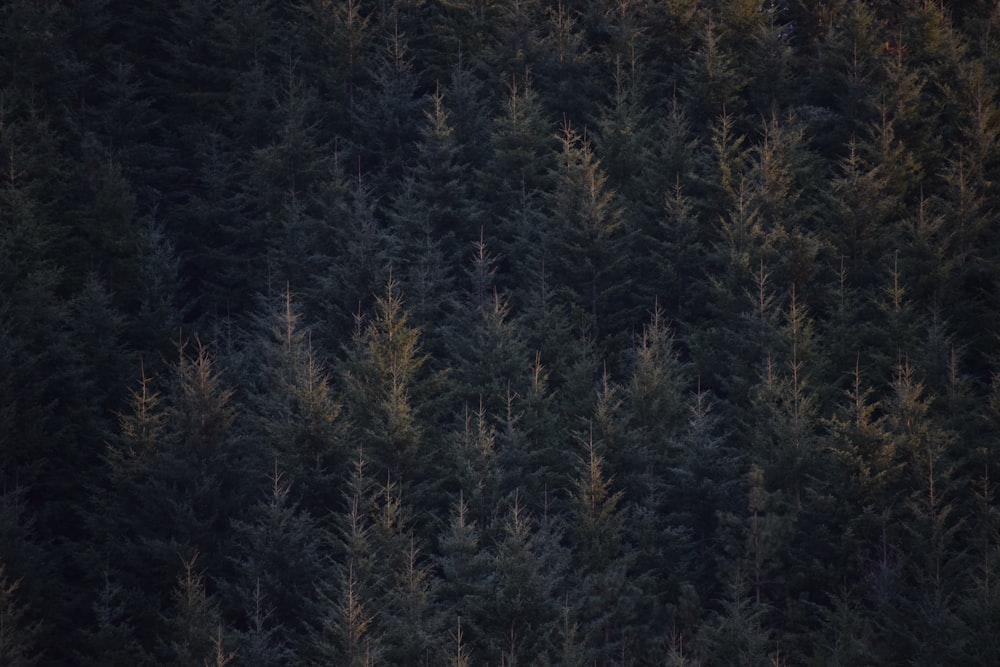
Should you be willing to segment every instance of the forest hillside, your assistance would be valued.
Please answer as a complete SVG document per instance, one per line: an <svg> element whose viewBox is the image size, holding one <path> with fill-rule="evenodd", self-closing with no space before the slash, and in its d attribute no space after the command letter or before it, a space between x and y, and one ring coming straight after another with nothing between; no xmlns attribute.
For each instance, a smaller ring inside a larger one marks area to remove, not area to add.
<svg viewBox="0 0 1000 667"><path fill-rule="evenodd" d="M1000 665L1000 346L1000 10L995 2L926 0L179 0L172 2L5 0L0 17L0 665L415 665L745 665Z"/></svg>

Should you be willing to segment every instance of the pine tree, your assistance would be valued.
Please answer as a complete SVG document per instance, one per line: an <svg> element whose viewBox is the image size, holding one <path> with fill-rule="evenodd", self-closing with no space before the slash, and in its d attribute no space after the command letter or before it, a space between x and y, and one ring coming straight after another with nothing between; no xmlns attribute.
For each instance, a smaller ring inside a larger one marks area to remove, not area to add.
<svg viewBox="0 0 1000 667"><path fill-rule="evenodd" d="M138 16L135 20L165 27L163 37L157 40L157 57L150 58L148 44L133 49L158 85L157 107L168 117L175 118L164 138L172 149L180 148L162 169L155 186L165 194L161 207L180 251L190 264L189 294L202 296L197 314L244 313L252 306L252 293L265 291L266 247L273 230L262 225L247 197L247 163L252 147L266 142L264 135L273 120L270 111L274 57L280 50L272 6L266 2L250 2L223 6L200 0L191 0L180 3L162 16Z"/></svg>
<svg viewBox="0 0 1000 667"><path fill-rule="evenodd" d="M497 78L535 71L540 67L540 26L544 9L543 3L538 0L515 0L500 6L496 19L495 38L489 44L484 58Z"/></svg>
<svg viewBox="0 0 1000 667"><path fill-rule="evenodd" d="M775 112L765 119L759 143L753 149L751 167L746 177L753 184L752 191L759 201L759 210L765 235L763 246L759 249L766 264L773 267L780 283L797 285L803 299L810 297L808 286L815 282L817 257L823 248L808 224L809 219L818 210L814 198L818 189L816 160L808 148L803 121L792 114L780 118Z"/></svg>
<svg viewBox="0 0 1000 667"><path fill-rule="evenodd" d="M18 590L20 586L20 580L10 581L5 574L5 565L0 562L0 662L11 667L29 667L38 663L43 657L37 645L38 639L43 627L39 622L33 622L26 617L27 609L24 602L19 599Z"/></svg>
<svg viewBox="0 0 1000 667"><path fill-rule="evenodd" d="M567 2L558 1L553 7L549 2L545 18L538 23L540 34L537 46L537 66L531 70L539 79L544 101L554 117L561 117L567 122L582 122L593 115L592 101L599 97L591 87L596 78L593 73L592 57L588 50L579 15Z"/></svg>
<svg viewBox="0 0 1000 667"><path fill-rule="evenodd" d="M462 145L457 136L445 95L439 89L431 98L431 109L425 113L416 150L416 159L410 176L415 196L421 206L422 215L435 238L440 239L444 246L446 260L453 265L463 258L469 245L475 241L481 229L477 219L476 203L470 197L470 181L471 165L463 160Z"/></svg>
<svg viewBox="0 0 1000 667"><path fill-rule="evenodd" d="M637 238L650 233L658 221L662 202L660 195L664 188L662 168L657 159L660 127L644 104L645 72L633 55L629 58L620 57L615 61L614 90L608 102L601 105L600 114L595 121L594 152L601 157L601 164L621 204L623 221L626 228L634 230ZM656 267L663 259L644 252L635 261L635 265L630 271L635 277L635 288L647 294L660 290L660 284L655 279Z"/></svg>
<svg viewBox="0 0 1000 667"><path fill-rule="evenodd" d="M522 325L512 312L512 294L501 290L496 283L498 267L502 259L493 254L482 238L472 246L471 261L467 263L465 288L451 320L446 324L454 359L451 384L458 398L472 405L479 404L491 419L504 413L509 392L524 396L528 381L527 362L531 357L522 330Z"/></svg>
<svg viewBox="0 0 1000 667"><path fill-rule="evenodd" d="M372 623L372 617L362 599L358 581L354 578L353 566L349 565L346 579L343 583L340 597L335 601L332 618L324 623L330 627L330 634L340 641L340 650L332 651L324 643L319 646L320 655L323 660L335 660L342 664L352 667L368 667L375 664L381 654L380 645L369 631Z"/></svg>
<svg viewBox="0 0 1000 667"><path fill-rule="evenodd" d="M745 105L742 95L743 84L733 60L733 55L724 48L720 38L720 26L708 19L701 27L698 42L682 67L680 91L686 107L694 118L711 118L740 113Z"/></svg>
<svg viewBox="0 0 1000 667"><path fill-rule="evenodd" d="M369 61L371 57L372 14L360 0L303 0L296 9L291 28L296 35L303 36L295 45L308 78L319 86L319 97L329 105L329 133L346 137L356 141L362 137L353 135L353 123L362 92L370 82Z"/></svg>
<svg viewBox="0 0 1000 667"><path fill-rule="evenodd" d="M675 462L673 449L677 435L683 430L685 407L685 368L679 357L673 331L658 301L650 314L648 322L634 345L630 382L626 387L630 441L642 443L642 449L631 453L631 463L620 469L630 477L639 473L644 462L649 475L648 465L671 467Z"/></svg>
<svg viewBox="0 0 1000 667"><path fill-rule="evenodd" d="M329 239L318 248L329 247L329 256L319 252L317 258L325 264L313 274L307 284L299 288L307 312L315 313L315 319L324 322L326 326L315 331L316 340L329 350L338 349L355 330L357 316L374 308L375 297L388 280L392 263L399 252L399 241L393 234L376 197L371 182L360 175L354 180L330 184L331 191L344 190L343 199L331 202L327 214L332 227L328 231Z"/></svg>
<svg viewBox="0 0 1000 667"><path fill-rule="evenodd" d="M563 605L562 616L559 631L561 642L559 657L559 664L576 667L583 667L587 665L600 663L594 657L595 651L588 649L579 635L579 624L574 622L569 605Z"/></svg>
<svg viewBox="0 0 1000 667"><path fill-rule="evenodd" d="M550 232L543 238L547 262L558 285L557 294L570 310L577 327L597 343L603 356L613 364L619 363L614 353L623 331L628 329L634 316L634 308L627 296L631 282L629 260L634 231L625 227L620 209L606 183L606 177L587 140L566 124L561 137L562 151L555 177L556 185L551 201L553 215Z"/></svg>
<svg viewBox="0 0 1000 667"><path fill-rule="evenodd" d="M369 475L365 453L359 448L344 490L344 508L337 518L336 532L331 546L335 548L336 560L326 560L330 571L325 580L318 583L320 609L315 616L310 649L316 663L334 662L355 667L373 665L382 653L381 639L376 622L377 609L375 596L379 585L374 538L375 486Z"/></svg>
<svg viewBox="0 0 1000 667"><path fill-rule="evenodd" d="M332 493L333 481L340 473L345 450L343 439L345 426L340 403L334 394L333 379L312 343L312 329L303 325L298 303L287 288L282 297L265 302L266 311L257 317L255 340L251 342L251 358L260 364L247 384L258 390L246 398L253 410L247 420L255 438L263 445L255 455L261 468L276 460L304 490L305 506L320 515L336 505L336 498Z"/></svg>
<svg viewBox="0 0 1000 667"><path fill-rule="evenodd" d="M867 612L849 591L841 591L831 595L830 605L822 610L822 633L812 652L812 660L806 664L825 665L845 665L871 663L877 659L871 647L873 630L869 621L866 617Z"/></svg>
<svg viewBox="0 0 1000 667"><path fill-rule="evenodd" d="M238 229L232 223L225 228L240 245L256 241L259 245L256 252L265 256L248 258L258 266L256 274L267 278L267 285L257 284L257 291L270 294L272 276L299 289L308 284L325 266L328 256L335 254L330 245L332 221L326 219L330 175L333 171L336 186L336 169L331 163L331 156L336 157L334 149L325 140L321 126L321 99L289 57L274 85L274 118L268 128L269 134L247 157L240 169L246 173L246 184L241 196L248 210Z"/></svg>
<svg viewBox="0 0 1000 667"><path fill-rule="evenodd" d="M283 654L287 658L294 655L293 647L302 646L311 620L310 611L313 607L316 581L321 580L325 573L322 567L321 546L323 534L309 514L298 507L291 497L292 486L276 468L272 475L270 492L250 510L248 520L233 521L235 544L230 556L234 573L233 579L221 586L225 595L227 617L241 619L242 635L254 652L273 661Z"/></svg>
<svg viewBox="0 0 1000 667"><path fill-rule="evenodd" d="M280 639L281 633L284 629L281 624L271 619L272 612L258 583L253 590L252 609L248 610L248 627L240 633L239 658L249 664L266 667L285 664L296 656L296 652Z"/></svg>
<svg viewBox="0 0 1000 667"><path fill-rule="evenodd" d="M376 297L375 311L370 320L355 333L345 371L347 416L351 425L349 435L367 454L375 470L388 472L393 479L401 480L407 485L427 479L425 475L433 458L429 443L424 436L425 420L433 415L421 413L429 404L431 392L441 378L429 377L423 369L428 359L420 350L421 330L410 325L395 280L390 277L383 296Z"/></svg>
<svg viewBox="0 0 1000 667"><path fill-rule="evenodd" d="M104 582L95 599L93 612L96 618L96 627L88 633L85 639L84 649L77 653L82 664L97 666L102 665L144 665L153 663L150 657L143 651L135 637L135 629L127 610L127 597L121 586L110 579L109 573L105 571Z"/></svg>
<svg viewBox="0 0 1000 667"><path fill-rule="evenodd" d="M32 86L8 85L0 97L0 152L5 156L0 183L0 301L0 335L4 350L0 355L0 424L3 434L0 450L0 474L7 488L24 488L40 544L83 541L80 507L87 494L86 485L100 466L101 434L110 424L110 412L118 403L112 396L122 379L115 376L126 358L120 344L120 315L103 283L89 274L83 232L72 228L76 179L70 166L65 129L47 110L51 103L42 92L58 83L43 66L56 49L62 34L49 13L23 3L5 8L14 24L40 33L12 36L3 69L18 63L16 79L34 70L39 77ZM81 579L66 572L51 572L51 584L67 588L66 596L82 601ZM49 31L54 42L35 55L19 53L18 49ZM85 613L85 602L72 612L64 607L51 622L68 631L72 613ZM57 561L71 569L75 557L68 556Z"/></svg>
<svg viewBox="0 0 1000 667"><path fill-rule="evenodd" d="M492 131L490 112L495 100L485 84L481 79L481 61L474 57L467 57L461 47L448 73L447 84L443 92L446 108L453 127L454 136L459 152L459 163L471 166L474 173L484 167L490 156L490 138ZM484 17L492 8L484 6L489 3L482 2L476 13ZM471 185L475 188L475 179L470 179Z"/></svg>
<svg viewBox="0 0 1000 667"><path fill-rule="evenodd" d="M175 246L168 237L162 223L153 216L141 221L134 253L138 267L136 303L129 311L130 316L127 325L127 340L134 345L136 341L142 341L142 349L159 352L164 358L173 345L172 338L179 329L186 309L180 301L181 269Z"/></svg>
<svg viewBox="0 0 1000 667"><path fill-rule="evenodd" d="M705 266L708 253L707 242L695 210L695 203L682 186L679 173L674 183L667 187L660 210L655 217L655 224L646 234L644 241L651 248L650 259L655 263L649 274L650 283L657 286L657 301L663 303L665 310L681 321L692 320L697 321L699 315L704 309L704 281L699 279L699 269Z"/></svg>
<svg viewBox="0 0 1000 667"><path fill-rule="evenodd" d="M973 164L971 160L990 159L985 155L978 154L979 147L994 145L998 140L998 117L993 94L981 88L984 84L975 80L980 74L973 74L974 81L967 84L975 91L970 93L973 99L969 104L975 108L969 113L975 118L968 121L975 129L963 129L970 134L967 147L944 167L942 175L944 193L939 202L939 212L944 218L943 228L953 235L952 246L956 255L950 289L942 301L947 302L952 322L963 340L969 343L973 357L988 345L980 337L981 332L994 328L990 315L981 309L982 275L983 266L980 257L991 252L984 227L992 224L993 214L986 210L984 197L988 186L983 180L982 163Z"/></svg>
<svg viewBox="0 0 1000 667"><path fill-rule="evenodd" d="M734 612L742 607L745 594L748 607L760 612L763 604L770 600L781 599L787 582L783 562L787 541L794 516L782 512L783 506L781 491L772 493L768 488L764 469L753 463L747 477L748 487L748 502L740 515L726 514L721 517L723 536L724 541L721 546L727 557L725 569L732 581L742 581L743 591L732 591L730 595L739 596L731 601L738 606L730 609Z"/></svg>
<svg viewBox="0 0 1000 667"><path fill-rule="evenodd" d="M894 378L886 421L899 441L899 447L904 455L913 490L904 502L905 550L908 555L915 588L909 593L917 616L892 628L919 664L932 664L946 659L959 626L954 609L954 583L961 559L955 556L957 535L963 519L953 516L955 507L949 496L953 491L950 484L954 463L950 460L951 436L934 425L929 418L929 400L923 396L924 389L908 360L901 360Z"/></svg>
<svg viewBox="0 0 1000 667"><path fill-rule="evenodd" d="M206 592L205 574L197 568L199 555L196 550L191 558L183 561L182 573L178 574L173 593L173 606L164 620L159 649L162 660L187 667L197 667L214 663L222 642L217 642L217 637L221 637L221 621L214 596Z"/></svg>
<svg viewBox="0 0 1000 667"><path fill-rule="evenodd" d="M747 86L747 95L754 109L759 113L773 112L796 99L795 92L801 80L806 78L800 72L801 67L793 45L799 27L789 13L787 5L771 4L756 7L751 19L755 25L737 26L727 25L727 11L723 11L721 21L728 37L738 40L749 38L745 52L740 46L733 49L736 62L745 67L754 61L749 73L752 82ZM754 3L736 2L727 2L728 7L750 8ZM762 58L755 59L744 57L753 53L761 54Z"/></svg>
<svg viewBox="0 0 1000 667"><path fill-rule="evenodd" d="M995 577L1000 555L1000 531L998 527L998 512L993 502L994 492L991 470L993 466L991 452L985 448L977 452L983 471L973 480L976 512L969 557L977 563L971 570L972 580L969 586L958 602L957 608L963 622L964 638L964 655L969 664L986 665L1000 655L1000 643L983 627L984 619L991 618L1000 606Z"/></svg>
<svg viewBox="0 0 1000 667"><path fill-rule="evenodd" d="M372 84L360 89L353 121L357 128L354 134L357 138L356 150L360 157L361 172L375 174L379 185L375 190L380 194L387 194L405 173L406 165L411 164L415 140L413 129L419 118L424 104L418 93L418 83L406 35L400 31L398 22L389 19L381 36L384 45L376 52L369 65Z"/></svg>
<svg viewBox="0 0 1000 667"><path fill-rule="evenodd" d="M833 453L847 475L849 486L845 486L843 493L855 506L851 511L864 514L877 513L888 508L892 501L892 490L898 482L902 467L897 452L897 444L889 431L880 401L872 398L875 389L865 386L859 362L853 370L851 387L844 392L844 400L834 416L827 422L832 440Z"/></svg>
<svg viewBox="0 0 1000 667"><path fill-rule="evenodd" d="M810 387L810 365L815 355L811 318L798 299L793 285L782 331L784 364L769 356L760 382L750 396L754 406L750 409L758 411L753 437L753 444L757 451L756 459L766 462L775 485L788 490L797 507L802 506L807 474L812 474L819 464L817 439L815 429L818 418L816 396Z"/></svg>
<svg viewBox="0 0 1000 667"><path fill-rule="evenodd" d="M690 118L707 118L711 125L706 128L706 141L700 145L701 151L696 155L692 165L694 190L692 196L708 220L713 220L737 208L740 195L747 191L744 176L751 159L751 147L748 143L748 136L737 126L737 116L726 110L716 116L695 116L693 111L687 110L686 115ZM671 121L678 125L682 120L678 115L677 103L675 100L673 115L678 119Z"/></svg>
<svg viewBox="0 0 1000 667"><path fill-rule="evenodd" d="M766 606L754 601L753 585L736 575L730 585L720 610L716 611L702 628L696 642L698 655L709 664L725 664L743 667L762 667L773 664L769 659L769 650L773 635L765 625Z"/></svg>
<svg viewBox="0 0 1000 667"><path fill-rule="evenodd" d="M489 654L485 644L490 622L490 608L495 575L492 568L491 557L484 544L481 525L471 518L464 496L461 492L454 505L447 527L439 534L437 564L440 573L436 590L437 603L442 606L447 617L457 618L458 632L455 637L457 644L455 660L458 664L463 659L471 662Z"/></svg>
<svg viewBox="0 0 1000 667"><path fill-rule="evenodd" d="M542 363L540 355L536 355L535 362L530 369L531 377L527 392L524 397L508 392L505 412L500 416L498 434L499 447L498 466L501 473L499 497L506 498L517 496L525 507L537 512L550 501L549 493L566 485L571 468L566 456L566 436L560 420L565 418L550 387L550 373Z"/></svg>
<svg viewBox="0 0 1000 667"><path fill-rule="evenodd" d="M700 597L706 600L719 591L720 563L699 557L700 554L719 550L724 536L719 533L725 518L741 510L740 497L742 486L740 470L745 465L746 453L734 449L731 442L730 425L717 412L717 404L710 393L699 387L686 400L686 425L678 440L679 450L675 460L668 464L660 499L666 524L676 537L668 552L674 567L668 570L654 563L652 569L679 591L676 616L677 632L687 633L686 625L693 625L693 615L701 612L695 605Z"/></svg>
<svg viewBox="0 0 1000 667"><path fill-rule="evenodd" d="M613 479L605 473L603 457L597 448L605 443L595 443L592 434L584 445L571 495L572 514L567 528L569 538L574 546L572 558L574 576L573 617L579 622L580 644L590 649L596 663L605 664L626 650L626 630L635 620L638 586L631 571L631 557L622 547L625 530L625 514L619 506L624 497L623 491L613 491Z"/></svg>
<svg viewBox="0 0 1000 667"><path fill-rule="evenodd" d="M454 452L453 457L455 468L454 476L461 494L461 505L463 520L468 513L470 522L485 525L490 521L500 498L502 471L498 464L497 429L481 404L475 412L466 405L463 429L454 435Z"/></svg>
<svg viewBox="0 0 1000 667"><path fill-rule="evenodd" d="M233 427L236 416L231 390L226 388L207 348L199 343L193 356L181 345L166 394L155 391L149 377L142 377L128 410L119 416L119 432L113 435L108 452L109 475L97 492L91 521L94 533L101 536L99 557L108 564L129 595L129 609L137 615L137 639L147 651L154 648L149 632L155 625L154 615L166 608L177 567L177 554L199 553L199 570L219 577L225 570L226 556L232 536L227 527L240 514L248 490ZM188 583L197 584L193 564Z"/></svg>
<svg viewBox="0 0 1000 667"><path fill-rule="evenodd" d="M467 650L464 638L461 621L461 617L458 617L457 630L453 636L455 640L455 646L454 651L450 658L448 663L449 667L470 667L471 663L471 659Z"/></svg>
<svg viewBox="0 0 1000 667"><path fill-rule="evenodd" d="M467 3L450 3L437 6L430 19L429 33L435 36L436 56L427 69L427 80L443 81L450 65L452 78L457 74L456 68L464 70L470 74L477 73L476 78L485 79L491 75L486 59L491 50L498 47L497 34L503 15L508 9L507 3L494 3L490 0L474 0ZM464 117L465 122L475 125L480 121L472 117ZM477 107L484 102L484 98L477 98L472 104ZM480 147L469 146L470 150L477 151Z"/></svg>
<svg viewBox="0 0 1000 667"><path fill-rule="evenodd" d="M512 664L520 662L549 662L556 653L557 626L563 593L562 584L566 563L556 527L545 519L536 520L523 506L515 493L505 513L497 516L501 529L497 542L492 550L494 581L490 625L486 630L487 656L499 656L502 662Z"/></svg>
<svg viewBox="0 0 1000 667"><path fill-rule="evenodd" d="M484 203L484 236L502 260L499 270L499 284L509 289L523 286L524 276L537 268L544 210L543 195L551 190L553 169L555 165L555 147L551 130L532 80L528 73L512 72L506 82L507 93L499 114L492 121L493 129L490 139L491 158L478 178L477 198Z"/></svg>
<svg viewBox="0 0 1000 667"><path fill-rule="evenodd" d="M409 180L393 203L394 209L390 214L395 224L394 236L399 238L400 255L394 259L393 275L400 275L401 284L410 298L410 312L415 324L424 331L425 345L434 361L447 359L448 347L444 337L438 335L437 323L448 319L455 307L454 269L446 254L446 244L435 232L412 187L413 181ZM406 229L405 225L414 223L413 227ZM395 273L397 263L400 273Z"/></svg>
<svg viewBox="0 0 1000 667"><path fill-rule="evenodd" d="M873 111L870 104L882 77L879 66L886 43L882 32L884 25L875 14L875 7L858 3L841 3L841 8L831 5L825 27L825 36L816 44L819 49L816 65L816 75L808 79L806 83L810 90L809 97L824 107L833 110L835 114L818 116L817 120L822 131L817 133L818 144L826 155L839 154L866 123L873 119Z"/></svg>
<svg viewBox="0 0 1000 667"><path fill-rule="evenodd" d="M900 358L916 352L919 333L922 323L920 313L915 302L910 296L910 277L902 273L899 262L899 253L895 252L884 264L882 288L872 297L875 315L882 324L874 331L873 360L880 375L891 377L896 369Z"/></svg>
<svg viewBox="0 0 1000 667"><path fill-rule="evenodd" d="M453 307L455 268L464 262L467 250L480 231L475 202L470 198L469 165L461 163L461 155L444 103L443 95L439 92L432 97L433 108L426 113L415 149L414 161L390 206L390 217L400 250L397 266L404 286L410 297L415 320L432 334L437 330L430 326L444 318ZM445 347L443 342L439 344L432 338L432 346L436 352Z"/></svg>
<svg viewBox="0 0 1000 667"><path fill-rule="evenodd" d="M442 630L443 616L434 604L436 583L429 565L417 549L411 533L401 566L392 573L392 583L380 607L383 611L382 622L385 646L385 659L389 664L404 665L421 665L440 664L444 656L444 634Z"/></svg>

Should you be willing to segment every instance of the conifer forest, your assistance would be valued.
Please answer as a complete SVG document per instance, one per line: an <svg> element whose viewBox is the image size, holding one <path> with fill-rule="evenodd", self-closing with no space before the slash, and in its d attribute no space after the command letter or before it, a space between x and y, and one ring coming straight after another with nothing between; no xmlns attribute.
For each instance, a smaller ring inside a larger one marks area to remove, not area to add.
<svg viewBox="0 0 1000 667"><path fill-rule="evenodd" d="M653 666L1000 665L1000 4L990 0L386 0L4 0L0 15L0 666Z"/></svg>

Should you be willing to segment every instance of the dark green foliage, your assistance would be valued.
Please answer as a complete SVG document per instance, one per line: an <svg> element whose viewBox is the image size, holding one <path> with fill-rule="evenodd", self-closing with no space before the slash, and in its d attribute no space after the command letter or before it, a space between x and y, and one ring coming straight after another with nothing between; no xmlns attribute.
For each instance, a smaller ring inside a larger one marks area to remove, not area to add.
<svg viewBox="0 0 1000 667"><path fill-rule="evenodd" d="M359 93L370 80L367 60L372 57L371 48L372 13L359 0L302 0L295 9L290 27L301 39L296 40L295 52L302 67L309 68L308 77L318 88L320 97L329 105L327 116L331 131L337 135L353 138L352 124L357 108Z"/></svg>
<svg viewBox="0 0 1000 667"><path fill-rule="evenodd" d="M753 593L746 590L747 582L736 575L719 610L710 617L697 637L699 653L711 664L726 664L744 667L761 667L772 664L781 664L780 651L773 646L771 635L764 623L767 607L754 600Z"/></svg>
<svg viewBox="0 0 1000 667"><path fill-rule="evenodd" d="M172 594L173 603L166 617L158 651L163 662L190 667L215 663L219 667L232 661L232 654L226 649L222 634L222 627L215 601L206 591L204 574L198 569L198 555L197 550L192 557L184 562Z"/></svg>
<svg viewBox="0 0 1000 667"><path fill-rule="evenodd" d="M85 639L84 649L78 652L84 664L97 666L101 664L116 665L143 665L151 663L151 659L140 647L135 637L135 628L129 618L125 593L122 588L111 580L106 572L103 586L98 592L93 611L96 618L96 627Z"/></svg>
<svg viewBox="0 0 1000 667"><path fill-rule="evenodd" d="M571 495L571 516L566 535L573 546L574 597L572 617L578 622L571 632L563 631L567 641L577 637L575 653L578 661L588 654L599 663L605 663L626 652L627 630L637 618L637 603L640 596L640 581L633 566L636 557L624 548L626 514L621 507L624 493L613 488L614 481L605 471L604 459L597 449L603 444L589 439L583 451ZM570 617L570 604L567 600L564 616Z"/></svg>
<svg viewBox="0 0 1000 667"><path fill-rule="evenodd" d="M392 192L397 186L413 156L413 149L417 136L413 126L421 117L423 103L418 91L418 83L411 58L407 35L401 32L398 21L387 20L381 28L385 31L374 40L379 45L369 66L372 84L360 90L353 120L358 126L358 148L360 167L365 172L378 174L381 182L380 194Z"/></svg>
<svg viewBox="0 0 1000 667"><path fill-rule="evenodd" d="M456 618L457 631L455 656L469 660L483 657L490 623L490 602L496 575L490 557L483 542L482 528L470 515L464 497L461 493L453 510L447 527L440 532L438 547L439 554L437 565L439 571L438 598L447 619Z"/></svg>
<svg viewBox="0 0 1000 667"><path fill-rule="evenodd" d="M241 618L242 651L247 661L256 664L275 664L292 659L295 655L294 647L302 645L312 620L309 614L315 594L316 583L323 575L321 552L323 533L314 520L292 500L293 486L285 481L281 472L274 470L268 495L252 508L247 521L234 521L232 527L236 535L236 545L232 563L236 579L229 582L226 598L227 610L232 618Z"/></svg>
<svg viewBox="0 0 1000 667"><path fill-rule="evenodd" d="M1000 14L991 3L714 0L380 0L188 0L163 4L10 1L0 8L0 663L19 664L806 665L997 664L1000 554L995 433L1000 422L1000 245L996 213L1000 199Z"/></svg>
<svg viewBox="0 0 1000 667"><path fill-rule="evenodd" d="M410 325L396 282L391 277L382 296L376 297L375 311L367 322L355 334L345 370L344 380L348 389L346 409L350 427L348 437L365 452L380 475L387 473L393 478L413 482L433 482L425 476L433 457L432 443L425 439L425 418L431 416L420 412L428 403L439 378L429 377L424 369L427 358L420 350L420 330Z"/></svg>
<svg viewBox="0 0 1000 667"><path fill-rule="evenodd" d="M549 663L553 659L559 646L557 630L564 590L562 586L567 566L564 549L559 545L559 529L544 515L541 520L536 519L523 507L516 493L505 509L498 512L496 519L500 526L496 543L491 553L495 575L490 603L489 626L484 629L487 656L498 656L505 662Z"/></svg>
<svg viewBox="0 0 1000 667"><path fill-rule="evenodd" d="M5 565L0 564L0 660L6 665L13 667L29 667L38 663L42 656L38 643L38 639L43 627L39 622L30 620L27 614L26 602L18 596L21 580L9 580L5 573Z"/></svg>
<svg viewBox="0 0 1000 667"><path fill-rule="evenodd" d="M377 566L372 523L375 511L374 484L369 476L363 450L359 450L343 492L345 509L337 516L333 544L337 549L337 559L328 558L324 564L326 571L325 580L315 583L319 594L319 605L312 619L313 630L308 654L315 656L314 661L321 663L333 661L339 664L356 665L370 665L381 653L381 641L375 622L377 611L374 607L376 588L380 584Z"/></svg>
<svg viewBox="0 0 1000 667"><path fill-rule="evenodd" d="M607 184L607 179L587 139L567 124L562 131L560 161L554 174L555 185L551 201L552 217L542 239L547 269L551 271L557 301L567 308L574 328L597 343L602 356L612 363L618 363L616 351L620 354L622 339L615 333L631 328L629 255L635 234L629 227Z"/></svg>
<svg viewBox="0 0 1000 667"><path fill-rule="evenodd" d="M347 449L344 441L345 421L342 415L342 407L335 393L333 375L324 365L312 341L312 329L304 325L298 306L291 293L286 291L282 297L265 302L266 312L262 313L255 324L257 338L241 361L242 370L251 372L253 392L248 391L243 400L253 411L246 421L250 432L245 436L255 444L247 454L247 465L258 465L257 474L275 464L289 473L292 483L301 487L304 506L320 516L334 506L336 481L344 469L344 460Z"/></svg>
<svg viewBox="0 0 1000 667"><path fill-rule="evenodd" d="M553 125L544 115L539 98L529 74L512 73L505 82L507 93L493 122L490 146L493 155L479 176L479 197L484 201L486 220L490 227L484 227L497 242L489 244L502 260L500 285L507 287L524 285L526 275L538 271L543 233L543 199L551 184L552 173L555 163Z"/></svg>

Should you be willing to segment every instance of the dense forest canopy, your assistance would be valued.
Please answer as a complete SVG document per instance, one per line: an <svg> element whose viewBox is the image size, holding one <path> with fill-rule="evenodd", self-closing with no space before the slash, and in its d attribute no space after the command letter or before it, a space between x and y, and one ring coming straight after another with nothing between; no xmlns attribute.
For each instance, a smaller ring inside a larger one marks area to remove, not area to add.
<svg viewBox="0 0 1000 667"><path fill-rule="evenodd" d="M173 2L6 0L0 6L0 658L2 665L990 665L1000 665L1000 509L996 497L1000 419L1000 10L995 2L800 0L180 0Z"/></svg>

